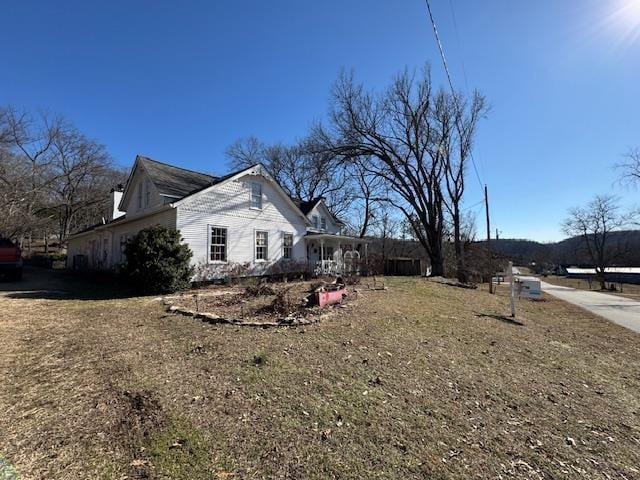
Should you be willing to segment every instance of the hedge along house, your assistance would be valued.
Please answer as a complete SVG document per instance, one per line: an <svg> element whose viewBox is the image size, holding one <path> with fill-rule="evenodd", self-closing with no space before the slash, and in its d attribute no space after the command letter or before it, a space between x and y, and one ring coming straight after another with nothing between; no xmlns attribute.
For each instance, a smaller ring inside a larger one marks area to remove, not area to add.
<svg viewBox="0 0 640 480"><path fill-rule="evenodd" d="M341 234L344 223L332 215L322 199L307 201L293 200L260 164L221 177L217 177L172 166L138 155L123 192L113 191L111 201L111 219L75 234L69 238L67 267L71 268L114 269L126 261L125 242L145 227L158 224L179 229L183 240L193 252L192 263L196 269L195 280L206 280L234 276L265 275L292 272L312 272L318 274L358 273L360 244L366 252L366 240Z"/></svg>

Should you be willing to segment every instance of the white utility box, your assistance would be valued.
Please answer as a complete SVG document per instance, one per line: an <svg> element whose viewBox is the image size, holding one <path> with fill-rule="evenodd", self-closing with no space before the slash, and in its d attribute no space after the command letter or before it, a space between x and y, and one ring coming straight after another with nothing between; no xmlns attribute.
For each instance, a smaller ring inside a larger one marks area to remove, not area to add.
<svg viewBox="0 0 640 480"><path fill-rule="evenodd" d="M539 299L541 298L541 286L540 281L538 278L530 276L517 276L516 279L518 296L522 298Z"/></svg>

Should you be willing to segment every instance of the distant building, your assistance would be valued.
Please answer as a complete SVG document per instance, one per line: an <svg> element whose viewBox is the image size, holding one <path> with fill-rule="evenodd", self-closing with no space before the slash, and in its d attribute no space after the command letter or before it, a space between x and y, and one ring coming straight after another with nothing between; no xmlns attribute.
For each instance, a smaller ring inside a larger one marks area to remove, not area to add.
<svg viewBox="0 0 640 480"><path fill-rule="evenodd" d="M640 267L609 267L605 269L605 281L610 282L640 284ZM596 273L596 269L592 267L580 267L571 266L563 268L568 278L595 279Z"/></svg>

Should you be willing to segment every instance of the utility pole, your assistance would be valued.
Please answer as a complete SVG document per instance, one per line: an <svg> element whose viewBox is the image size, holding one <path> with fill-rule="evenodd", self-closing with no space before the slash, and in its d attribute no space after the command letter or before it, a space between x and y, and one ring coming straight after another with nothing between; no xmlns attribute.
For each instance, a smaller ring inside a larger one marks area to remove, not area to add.
<svg viewBox="0 0 640 480"><path fill-rule="evenodd" d="M487 253L488 257L487 260L487 264L489 276L489 293L494 293L493 290L492 279L493 275L492 268L492 260L490 243L491 239L490 234L491 230L490 229L489 203L488 196L488 191L486 183L484 188L485 198L486 221L487 235Z"/></svg>
<svg viewBox="0 0 640 480"><path fill-rule="evenodd" d="M496 241L500 240L499 239L499 231L496 227Z"/></svg>

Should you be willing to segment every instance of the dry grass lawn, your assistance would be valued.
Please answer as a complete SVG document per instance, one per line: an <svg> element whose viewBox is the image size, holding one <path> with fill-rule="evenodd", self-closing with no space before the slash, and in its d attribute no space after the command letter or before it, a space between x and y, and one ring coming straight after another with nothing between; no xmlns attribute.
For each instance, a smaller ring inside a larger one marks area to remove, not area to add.
<svg viewBox="0 0 640 480"><path fill-rule="evenodd" d="M13 464L23 479L221 479L288 478L292 479L521 478L567 479L571 478L640 479L640 336L551 297L539 303L521 302L521 323L514 323L498 316L507 311L506 291L492 297L485 290L465 290L411 278L389 278L389 291L364 292L357 300L319 324L302 328L259 329L207 324L191 318L166 314L160 302L147 298L100 299L101 292L67 282L46 282L46 286L68 292L0 292L0 379L0 456Z"/></svg>
<svg viewBox="0 0 640 480"><path fill-rule="evenodd" d="M570 278L559 276L549 276L541 279L552 284L584 290L600 291L600 286L598 282L594 280L590 286L588 281L584 279ZM608 290L603 293L606 293L634 299L640 299L640 285L632 284L622 284L622 291L617 290L612 292ZM620 284L615 283L616 288L620 288Z"/></svg>

